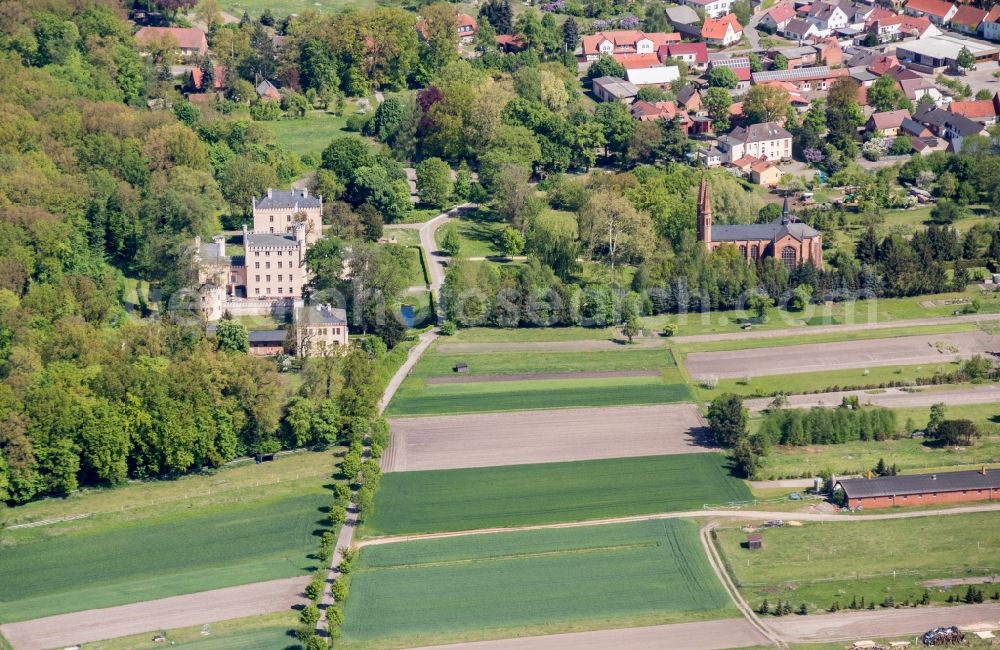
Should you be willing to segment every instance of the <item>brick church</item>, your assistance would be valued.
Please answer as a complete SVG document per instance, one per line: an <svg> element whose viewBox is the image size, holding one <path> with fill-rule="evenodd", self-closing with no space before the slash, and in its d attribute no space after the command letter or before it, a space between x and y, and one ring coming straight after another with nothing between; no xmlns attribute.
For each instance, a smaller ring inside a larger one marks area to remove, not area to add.
<svg viewBox="0 0 1000 650"><path fill-rule="evenodd" d="M793 268L810 260L817 268L822 268L822 240L820 232L800 221L789 212L788 201L786 196L781 216L768 224L725 225L713 226L711 205L707 181L703 176L699 190L698 203L697 230L698 241L705 243L707 250L712 251L724 244L736 246L743 257L749 262L766 257L778 257L788 268Z"/></svg>

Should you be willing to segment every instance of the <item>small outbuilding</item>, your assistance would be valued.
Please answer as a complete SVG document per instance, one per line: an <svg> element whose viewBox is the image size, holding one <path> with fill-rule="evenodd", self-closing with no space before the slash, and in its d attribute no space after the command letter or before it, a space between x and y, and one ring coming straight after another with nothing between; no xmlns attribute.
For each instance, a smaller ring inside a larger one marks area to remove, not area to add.
<svg viewBox="0 0 1000 650"><path fill-rule="evenodd" d="M467 362L458 362L454 368L455 373L468 373L469 367Z"/></svg>
<svg viewBox="0 0 1000 650"><path fill-rule="evenodd" d="M751 533L747 535L747 548L750 550L761 550L763 547L763 539L761 533Z"/></svg>

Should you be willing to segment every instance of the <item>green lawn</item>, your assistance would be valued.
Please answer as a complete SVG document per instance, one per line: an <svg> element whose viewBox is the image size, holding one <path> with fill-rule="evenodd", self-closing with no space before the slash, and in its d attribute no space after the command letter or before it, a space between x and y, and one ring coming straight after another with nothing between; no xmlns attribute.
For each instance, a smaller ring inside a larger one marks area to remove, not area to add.
<svg viewBox="0 0 1000 650"><path fill-rule="evenodd" d="M459 329L455 335L441 339L443 343L496 343L545 342L580 340L608 340L614 338L614 331L610 328L557 327L549 328L529 328L509 329L487 328L479 328Z"/></svg>
<svg viewBox="0 0 1000 650"><path fill-rule="evenodd" d="M0 621L14 621L91 608L98 608L307 573L315 562L306 556L316 548L316 532L331 497L325 487L334 466L331 454L302 453L258 466L251 463L208 476L192 476L177 481L136 484L117 489L75 495L64 501L48 500L7 511L5 518L7 525L85 514L85 518L24 529L4 530L0 539L4 561L0 563Z"/></svg>
<svg viewBox="0 0 1000 650"><path fill-rule="evenodd" d="M151 650L165 646L192 648L199 650L274 650L279 648L298 647L289 633L298 625L298 616L290 609L282 612L216 622L211 624L161 631L168 641L157 643L152 640L153 635L148 633L83 644L83 650ZM207 628L208 635L202 632Z"/></svg>
<svg viewBox="0 0 1000 650"><path fill-rule="evenodd" d="M931 364L844 369L806 373L752 377L745 383L745 379L721 379L713 390L700 385L694 386L692 390L698 400L708 401L723 393L734 393L747 397L765 397L780 392L791 394L814 392L841 388L879 385L894 382L913 382L918 378L930 378L939 372L948 373L958 369L959 364L951 361L940 364Z"/></svg>
<svg viewBox="0 0 1000 650"><path fill-rule="evenodd" d="M337 116L322 110L309 111L302 119L283 119L275 121L263 122L273 133L278 143L292 152L300 156L311 154L318 157L334 137L347 134L344 128L347 117L354 112L353 102L348 102L342 115ZM279 0L277 4L262 4L261 7L269 6L277 14L281 14L276 7L285 4L299 4L298 0ZM304 8L311 8L312 3L301 2ZM229 3L223 0L224 6ZM241 9L239 15L243 14Z"/></svg>
<svg viewBox="0 0 1000 650"><path fill-rule="evenodd" d="M569 529L529 531L363 547L359 567L353 575L340 647L395 647L642 625L725 617L733 614L728 597L711 570L698 539L697 524L682 519Z"/></svg>
<svg viewBox="0 0 1000 650"><path fill-rule="evenodd" d="M729 568L751 606L757 607L762 600L789 600L795 608L804 601L811 609L830 607L835 600L845 608L855 596L879 603L891 594L897 603L918 599L925 589L920 583L926 579L997 575L1000 570L1000 538L997 534L997 516L994 512L897 520L824 523L807 522L803 526L769 529L763 532L764 549L752 552L740 547L747 535L735 526L718 531L718 538ZM932 600L942 602L949 593L964 594L965 587L956 587L951 592L935 588L929 589ZM990 594L998 587L987 586Z"/></svg>
<svg viewBox="0 0 1000 650"><path fill-rule="evenodd" d="M980 313L1000 313L1000 293L983 294L979 288L971 284L967 291L902 298L887 298L833 303L831 306L811 305L804 312L788 312L775 309L769 312L767 322L753 324L755 330L784 329L813 326L899 321L950 316L960 307L953 304L936 304L925 306L928 301L943 301L978 298L980 302ZM697 312L685 314L664 314L641 319L644 326L659 330L667 323L677 324L678 329L677 335L708 334L740 331L740 324L752 317L747 310L728 310L730 311Z"/></svg>
<svg viewBox="0 0 1000 650"><path fill-rule="evenodd" d="M970 322L957 322L941 325L932 325L904 326L880 329L834 332L810 334L807 330L796 331L789 337L754 338L700 342L677 345L678 349L684 352L704 352L763 348L783 346L846 341L867 340L896 337L954 333L978 330L977 324Z"/></svg>
<svg viewBox="0 0 1000 650"><path fill-rule="evenodd" d="M386 415L395 416L563 408L589 406L609 406L627 404L647 404L676 402L689 400L691 395L678 370L666 368L660 377L627 377L498 381L428 385L422 379L408 378L399 389L389 406Z"/></svg>
<svg viewBox="0 0 1000 650"><path fill-rule="evenodd" d="M409 273L406 280L408 286L426 285L428 280L425 274L423 264L421 258L421 249L417 246L406 248L409 255Z"/></svg>
<svg viewBox="0 0 1000 650"><path fill-rule="evenodd" d="M637 370L649 370L674 367L673 359L666 349L636 349L623 346L621 350L590 352L539 352L439 353L433 350L425 354L411 372L410 377L417 379L444 376L456 376L454 366L462 361L469 364L468 375L487 375L500 374L505 375L562 372Z"/></svg>
<svg viewBox="0 0 1000 650"><path fill-rule="evenodd" d="M258 18L265 9L270 9L277 18L293 13L300 14L308 10L313 10L325 13L334 13L353 8L364 10L376 7L377 3L373 0L277 0L272 2L261 0L221 0L220 5L223 10L237 17L241 16L246 9L253 18Z"/></svg>
<svg viewBox="0 0 1000 650"><path fill-rule="evenodd" d="M361 530L369 536L528 525L694 509L713 504L750 499L750 494L744 482L729 475L725 459L720 453L692 454L450 470L392 473L383 476L376 498L375 512Z"/></svg>
<svg viewBox="0 0 1000 650"><path fill-rule="evenodd" d="M459 255L463 257L485 257L502 255L502 251L494 244L505 226L503 222L493 220L492 215L484 212L477 212L438 229L435 234L439 248L446 232L450 230L457 230L461 243Z"/></svg>

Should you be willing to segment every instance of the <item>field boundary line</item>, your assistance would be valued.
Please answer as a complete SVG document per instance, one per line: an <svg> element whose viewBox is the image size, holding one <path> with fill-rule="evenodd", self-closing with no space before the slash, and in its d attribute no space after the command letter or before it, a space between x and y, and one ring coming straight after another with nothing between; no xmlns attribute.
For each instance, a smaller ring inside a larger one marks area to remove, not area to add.
<svg viewBox="0 0 1000 650"><path fill-rule="evenodd" d="M37 527L81 519L93 516L94 513L81 513L83 514L72 515L51 519L14 525L6 527L7 530L24 529Z"/></svg>

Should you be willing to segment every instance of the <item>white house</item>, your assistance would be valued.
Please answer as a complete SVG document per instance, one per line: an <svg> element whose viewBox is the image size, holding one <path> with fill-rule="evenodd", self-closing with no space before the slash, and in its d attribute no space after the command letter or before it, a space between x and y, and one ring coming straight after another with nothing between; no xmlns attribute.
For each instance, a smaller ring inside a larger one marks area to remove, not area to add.
<svg viewBox="0 0 1000 650"><path fill-rule="evenodd" d="M735 15L730 13L718 19L706 18L702 26L701 34L702 38L707 44L716 46L725 47L737 42L743 37L743 29Z"/></svg>
<svg viewBox="0 0 1000 650"><path fill-rule="evenodd" d="M994 5L982 23L982 34L984 38L996 41L1000 41L1000 5Z"/></svg>
<svg viewBox="0 0 1000 650"><path fill-rule="evenodd" d="M805 20L815 25L819 36L824 37L828 36L835 30L847 27L853 21L853 8L846 4L847 10L840 5L824 2L817 2L811 6Z"/></svg>
<svg viewBox="0 0 1000 650"><path fill-rule="evenodd" d="M801 19L796 18L790 21L783 30L782 35L787 39L801 41L821 38L820 30L814 23Z"/></svg>
<svg viewBox="0 0 1000 650"><path fill-rule="evenodd" d="M679 4L690 6L694 8L701 8L705 13L706 17L710 17L714 18L728 14L731 10L734 0L679 0Z"/></svg>
<svg viewBox="0 0 1000 650"><path fill-rule="evenodd" d="M752 124L745 128L739 127L719 138L718 147L722 153L723 163L731 163L747 155L757 158L765 158L772 161L790 159L792 155L792 135L777 123L768 122L766 123Z"/></svg>

